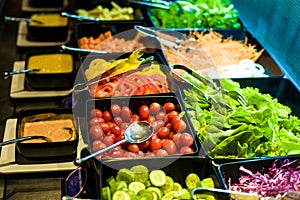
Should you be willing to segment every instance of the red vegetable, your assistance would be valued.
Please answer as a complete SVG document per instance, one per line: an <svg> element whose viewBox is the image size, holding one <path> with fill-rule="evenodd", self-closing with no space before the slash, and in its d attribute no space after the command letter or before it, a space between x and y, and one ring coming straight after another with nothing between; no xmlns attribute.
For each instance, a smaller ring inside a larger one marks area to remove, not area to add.
<svg viewBox="0 0 300 200"><path fill-rule="evenodd" d="M231 190L250 193L254 193L259 194L264 197L277 197L282 195L288 191L300 191L300 166L292 167L291 165L298 160L290 161L287 159L284 160L276 159L266 173L262 173L263 169L259 172L254 173L247 169L242 166L240 168L240 172L247 174L239 177L239 183L229 184L229 189Z"/></svg>

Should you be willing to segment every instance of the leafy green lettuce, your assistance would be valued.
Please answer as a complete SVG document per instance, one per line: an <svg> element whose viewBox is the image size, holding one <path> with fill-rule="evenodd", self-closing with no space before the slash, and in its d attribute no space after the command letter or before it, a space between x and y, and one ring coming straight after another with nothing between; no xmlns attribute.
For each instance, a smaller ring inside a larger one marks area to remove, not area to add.
<svg viewBox="0 0 300 200"><path fill-rule="evenodd" d="M279 103L277 99L268 94L264 94L260 93L259 89L250 87L241 88L239 83L235 82L230 79L221 79L219 84L223 87L216 92L212 93L212 88L207 87L203 87L203 83L187 74L182 76L196 87L184 90L185 97L184 101L193 125L203 146L210 156L217 158L247 158L265 156L279 156L296 154L300 154L300 121L298 117L291 115L291 110L289 107ZM235 99L227 95L226 91L239 91L247 100L247 105L243 106Z"/></svg>

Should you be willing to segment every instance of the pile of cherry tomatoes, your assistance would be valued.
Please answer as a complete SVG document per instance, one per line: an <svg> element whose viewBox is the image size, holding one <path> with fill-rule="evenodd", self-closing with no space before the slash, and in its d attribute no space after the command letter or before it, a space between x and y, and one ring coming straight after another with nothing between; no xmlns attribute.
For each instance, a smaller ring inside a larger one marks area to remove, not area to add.
<svg viewBox="0 0 300 200"><path fill-rule="evenodd" d="M132 123L138 121L147 121L153 126L154 132L150 139L144 142L137 144L127 142L98 156L98 158L113 158L130 157L153 156L163 156L179 154L189 154L194 153L195 149L194 138L187 130L187 124L178 112L174 103L170 102L163 103L162 105L157 102L153 102L148 105L145 104L139 107L135 113L127 106L121 106L115 103L110 106L109 110L102 110L94 108L90 111L89 132L91 147L91 151L95 152L124 139L124 130Z"/></svg>

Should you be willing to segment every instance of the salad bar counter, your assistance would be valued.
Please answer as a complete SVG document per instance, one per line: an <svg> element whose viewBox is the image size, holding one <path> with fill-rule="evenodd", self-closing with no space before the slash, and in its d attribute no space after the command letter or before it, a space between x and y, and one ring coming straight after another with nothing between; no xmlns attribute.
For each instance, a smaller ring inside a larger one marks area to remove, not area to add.
<svg viewBox="0 0 300 200"><path fill-rule="evenodd" d="M1 124L0 185L1 199L93 199L114 200L225 199L300 199L300 173L299 168L300 156L300 92L291 80L284 74L284 70L244 24L237 9L229 0L188 0L184 1L142 0L103 1L91 0L71 0L44 2L40 0L12 0L1 2L0 41L2 45L0 64L2 72L1 86Z"/></svg>

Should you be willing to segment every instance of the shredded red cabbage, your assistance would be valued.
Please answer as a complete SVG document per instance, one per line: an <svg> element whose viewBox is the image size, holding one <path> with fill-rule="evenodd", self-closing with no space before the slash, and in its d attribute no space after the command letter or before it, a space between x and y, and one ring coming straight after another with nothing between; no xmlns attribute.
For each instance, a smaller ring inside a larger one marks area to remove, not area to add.
<svg viewBox="0 0 300 200"><path fill-rule="evenodd" d="M242 166L240 168L240 172L247 174L239 177L239 183L232 183L231 185L231 180L229 180L229 189L235 191L251 193L258 194L264 197L275 197L282 196L285 192L290 191L300 191L300 166L292 167L291 166L296 160L291 161L288 159L281 160L277 158L273 163L271 167L269 168L267 173L261 173L264 169L259 172L254 173L247 169Z"/></svg>

